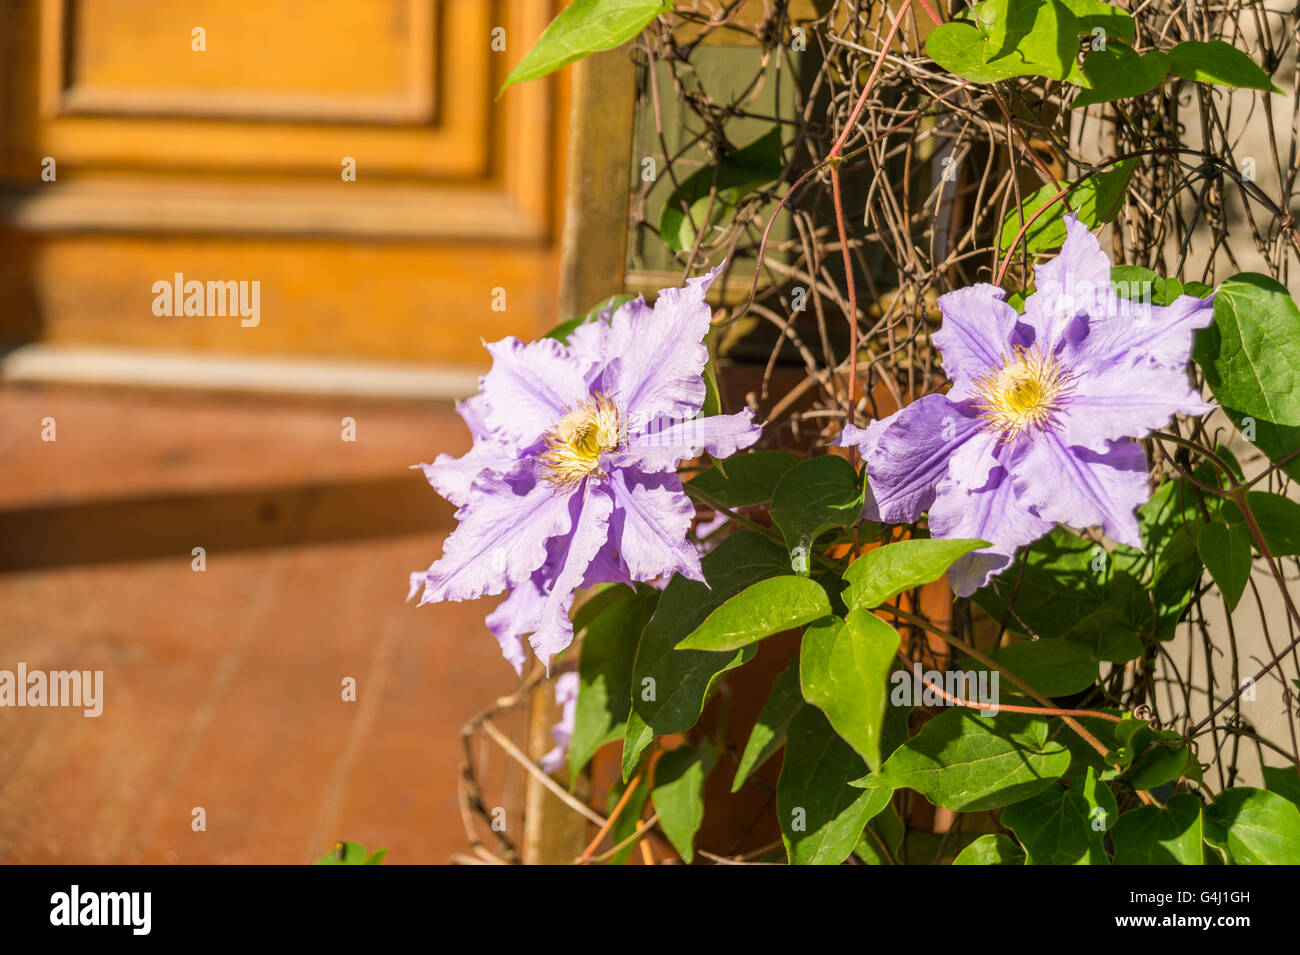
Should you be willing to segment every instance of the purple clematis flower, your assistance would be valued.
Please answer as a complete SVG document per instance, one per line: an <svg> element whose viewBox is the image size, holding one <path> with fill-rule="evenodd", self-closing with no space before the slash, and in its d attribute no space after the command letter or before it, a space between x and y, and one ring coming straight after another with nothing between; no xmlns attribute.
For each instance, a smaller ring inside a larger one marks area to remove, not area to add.
<svg viewBox="0 0 1300 955"><path fill-rule="evenodd" d="M864 429L846 428L840 443L858 445L867 464L866 518L889 523L913 523L927 508L932 537L986 539L992 546L969 554L949 570L949 581L957 595L968 596L1011 563L1016 551L1060 523L1081 527L1099 525L1111 539L1137 548L1142 546L1134 510L1149 497L1146 456L1135 441L1167 423L1174 413L1201 415L1213 409L1190 387L1186 372L1194 331L1212 321L1212 300L1182 295L1166 308L1117 298L1110 280L1110 263L1096 238L1070 214L1066 214L1067 238L1058 257L1036 268L1035 292L1026 300L1023 316L1004 301L1004 290L984 283L940 296L943 324L932 336L953 386L948 393L928 395Z"/></svg>
<svg viewBox="0 0 1300 955"><path fill-rule="evenodd" d="M721 266L681 288L662 290L652 309L640 297L571 332L568 346L548 338L527 344L511 337L487 346L494 365L480 381L479 393L458 407L475 440L472 449L459 459L444 454L422 468L436 490L457 506L458 527L444 543L444 555L423 574L413 574L411 596L423 588L421 604L512 592L486 620L509 663L522 671L525 635L539 658L547 662L573 640L569 614L574 590L600 583L646 581L675 573L702 581L699 556L686 537L695 512L675 472L678 462L704 451L721 459L755 443L761 432L750 411L696 419L706 397L702 374L709 355L703 341L712 317L704 297Z"/></svg>

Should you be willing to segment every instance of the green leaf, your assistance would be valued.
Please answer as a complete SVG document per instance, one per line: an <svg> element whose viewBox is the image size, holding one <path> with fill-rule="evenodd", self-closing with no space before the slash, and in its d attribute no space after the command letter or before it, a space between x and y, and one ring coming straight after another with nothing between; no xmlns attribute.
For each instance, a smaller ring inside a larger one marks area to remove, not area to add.
<svg viewBox="0 0 1300 955"><path fill-rule="evenodd" d="M1041 75L1064 80L1073 70L1078 44L1079 24L1067 5L1055 0L983 0L962 15L965 22L954 22L935 27L926 40L926 53L947 70L977 82L991 82L1023 75Z"/></svg>
<svg viewBox="0 0 1300 955"><path fill-rule="evenodd" d="M989 62L1005 59L1019 59L1026 67L1055 79L1064 79L1070 71L1078 48L1078 24L1067 6L1055 0L984 0L973 7L972 16L987 39L984 57Z"/></svg>
<svg viewBox="0 0 1300 955"><path fill-rule="evenodd" d="M1109 553L1099 545L1058 526L1022 553L1022 560L999 576L993 586L977 591L973 599L1000 625L1021 633L1049 638L1066 636L1086 646L1096 659L1123 662L1139 654L1144 639L1168 639L1197 586L1202 567L1193 541L1201 523L1198 505L1190 484L1176 480L1163 485L1137 513L1146 553L1119 544Z"/></svg>
<svg viewBox="0 0 1300 955"><path fill-rule="evenodd" d="M1091 34L1094 29L1099 27L1104 30L1108 46L1116 39L1132 42L1136 34L1136 24L1131 14L1111 4L1096 0L1061 0L1075 17L1078 31L1082 34Z"/></svg>
<svg viewBox="0 0 1300 955"><path fill-rule="evenodd" d="M1102 832L1107 831L1118 817L1118 807L1113 794L1105 781L1100 779L1097 770L1088 767L1083 776L1071 780L1071 790L1077 790L1087 802L1092 830Z"/></svg>
<svg viewBox="0 0 1300 955"><path fill-rule="evenodd" d="M1089 52L1083 63L1083 73L1091 83L1091 88L1083 90L1073 101L1070 108L1075 109L1098 103L1109 102L1141 95L1158 86L1164 81L1169 69L1169 57L1165 52L1155 51L1141 55L1122 43L1108 42L1106 48Z"/></svg>
<svg viewBox="0 0 1300 955"><path fill-rule="evenodd" d="M588 625L612 606L622 600L635 591L635 587L622 584L602 584L593 588L591 593L583 600L572 614L573 629L575 634L582 632Z"/></svg>
<svg viewBox="0 0 1300 955"><path fill-rule="evenodd" d="M348 841L338 843L320 859L316 861L315 865L377 865L381 864L388 851L387 847L380 848L369 854L362 843Z"/></svg>
<svg viewBox="0 0 1300 955"><path fill-rule="evenodd" d="M1057 526L1022 554L1023 565L1016 563L996 579L998 594L991 585L976 592L974 599L998 624L1023 633L1031 632L1045 638L1065 636L1076 624L1092 613L1108 605L1113 571L1110 555L1097 544ZM1011 610L1004 604L1004 600L1011 604Z"/></svg>
<svg viewBox="0 0 1300 955"><path fill-rule="evenodd" d="M1154 302L1155 286L1161 279L1154 271L1141 267L1129 265L1112 265L1110 272L1111 282L1118 297L1126 300L1148 302Z"/></svg>
<svg viewBox="0 0 1300 955"><path fill-rule="evenodd" d="M1217 497L1203 494L1186 480L1178 479L1164 483L1137 512L1146 553L1142 555L1129 548L1116 549L1114 563L1130 572L1150 588L1149 603L1157 616L1151 636L1159 640L1169 640L1199 585L1203 567L1195 545L1196 536L1205 522L1203 507L1214 520L1219 506ZM1213 478L1204 469L1198 469L1197 478L1212 484Z"/></svg>
<svg viewBox="0 0 1300 955"><path fill-rule="evenodd" d="M623 779L629 779L644 751L656 735L685 732L695 724L709 693L723 673L752 659L754 647L722 652L675 650L676 644L700 625L718 606L753 583L788 572L788 557L780 546L758 532L742 530L727 537L701 561L707 584L674 575L663 592L653 617L642 632L633 668L632 705L624 740Z"/></svg>
<svg viewBox="0 0 1300 955"><path fill-rule="evenodd" d="M1182 546L1194 552L1196 538L1205 521L1201 503L1205 504L1210 516L1214 517L1215 498L1201 492L1187 480L1177 479L1162 484L1138 512L1139 524L1147 555L1136 557L1136 561L1128 568L1148 583L1153 582L1162 566L1168 566L1177 555L1169 549L1173 541L1182 541Z"/></svg>
<svg viewBox="0 0 1300 955"><path fill-rule="evenodd" d="M1204 811L1205 841L1226 853L1233 864L1300 864L1300 808L1282 796L1269 791L1247 787L1225 789Z"/></svg>
<svg viewBox="0 0 1300 955"><path fill-rule="evenodd" d="M1062 639L1044 639L1019 641L990 654L995 661L1023 680L1031 687L1048 696L1063 696L1077 692L1095 683L1099 674L1098 662L1086 645L1078 641Z"/></svg>
<svg viewBox="0 0 1300 955"><path fill-rule="evenodd" d="M1184 536L1174 536L1161 552L1156 565L1156 578L1152 586L1152 600L1156 607L1158 615L1155 636L1158 640L1170 640L1175 634L1177 625L1189 605L1200 582L1203 567L1193 542Z"/></svg>
<svg viewBox="0 0 1300 955"><path fill-rule="evenodd" d="M866 865L898 865L900 847L905 837L905 825L891 801L867 823L853 854Z"/></svg>
<svg viewBox="0 0 1300 955"><path fill-rule="evenodd" d="M1047 865L1108 864L1104 843L1105 830L1118 811L1113 797L1105 786L1096 782L1093 769L1089 768L1086 776L1074 779L1067 790L1053 786L1035 796L1006 808L1002 814L1002 823L1013 831L1026 852L1026 865Z"/></svg>
<svg viewBox="0 0 1300 955"><path fill-rule="evenodd" d="M881 741L888 699L887 679L901 642L900 634L882 619L865 611L854 610L843 620L832 617L805 630L800 657L800 679L804 698L824 711L835 730L867 763L873 771L880 769Z"/></svg>
<svg viewBox="0 0 1300 955"><path fill-rule="evenodd" d="M721 414L722 408L714 358L711 354L706 362L702 375L706 388L705 398L698 417L704 418Z"/></svg>
<svg viewBox="0 0 1300 955"><path fill-rule="evenodd" d="M499 98L510 85L539 78L590 54L619 46L635 37L657 16L671 10L671 3L664 0L573 0L548 26L539 39L510 74L497 94Z"/></svg>
<svg viewBox="0 0 1300 955"><path fill-rule="evenodd" d="M1167 307L1181 295L1187 294L1202 298L1214 291L1201 283L1191 282L1185 285L1176 278L1162 278L1149 269L1127 265L1119 265L1111 267L1111 279L1118 297Z"/></svg>
<svg viewBox="0 0 1300 955"><path fill-rule="evenodd" d="M630 708L633 663L641 633L655 610L657 594L632 591L622 587L618 599L586 625L586 634L580 646L579 671L579 691L575 707L573 731L568 750L568 760L571 776L574 780L597 750L604 744L622 736Z"/></svg>
<svg viewBox="0 0 1300 955"><path fill-rule="evenodd" d="M716 761L716 755L707 742L702 742L698 751L688 746L679 747L663 754L655 766L655 784L651 794L652 801L659 818L659 826L685 862L692 863L694 854L694 838L703 819L704 811L703 786Z"/></svg>
<svg viewBox="0 0 1300 955"><path fill-rule="evenodd" d="M1129 785L1138 790L1148 790L1183 777L1195 763L1193 755L1187 746L1179 739L1172 738L1153 741L1134 761L1131 769L1125 777Z"/></svg>
<svg viewBox="0 0 1300 955"><path fill-rule="evenodd" d="M622 812L612 826L608 837L612 845L617 845L635 833L646 802L650 795L650 780L648 774L643 774L636 779L636 789L630 797ZM626 791L627 783L617 779L611 787L606 799L606 813L612 813ZM606 865L621 865L625 863L636 846L628 845L606 861Z"/></svg>
<svg viewBox="0 0 1300 955"><path fill-rule="evenodd" d="M1203 865L1201 802L1197 796L1189 793L1173 795L1165 806L1144 806L1121 815L1110 831L1115 850L1114 865Z"/></svg>
<svg viewBox="0 0 1300 955"><path fill-rule="evenodd" d="M1054 198L1059 190L1055 184L1044 185L1022 201L1023 219L1026 223L1041 209L1048 209L1030 224L1023 238L1030 253L1044 252L1062 245L1067 234L1063 216L1067 210L1062 199L1068 200L1075 212L1079 222L1094 230L1115 218L1123 204L1123 197L1137 164L1136 159L1127 159L1116 163L1105 171L1081 180L1062 180L1061 187L1074 186L1064 197ZM1020 212L1013 208L1003 221L999 241L1004 253L1009 254L1022 225Z"/></svg>
<svg viewBox="0 0 1300 955"><path fill-rule="evenodd" d="M1129 767L1124 779L1133 789L1151 789L1183 777L1199 779L1199 766L1191 750L1177 731L1152 729L1144 720L1126 717L1121 723L1110 725L1114 735L1110 761Z"/></svg>
<svg viewBox="0 0 1300 955"><path fill-rule="evenodd" d="M1249 580L1252 566L1252 543L1250 534L1244 527L1215 522L1204 525L1197 536L1197 551L1220 590L1230 610L1235 609Z"/></svg>
<svg viewBox="0 0 1300 955"><path fill-rule="evenodd" d="M1281 796L1300 807L1300 776L1295 765L1276 767L1261 765L1261 769L1265 782L1265 788Z"/></svg>
<svg viewBox="0 0 1300 955"><path fill-rule="evenodd" d="M772 519L781 531L791 549L798 547L810 548L820 534L827 530L848 525L857 520L861 514L863 495L857 472L845 459L833 455L824 455L802 461L785 473L775 489L771 511Z"/></svg>
<svg viewBox="0 0 1300 955"><path fill-rule="evenodd" d="M780 451L756 451L738 455L727 460L724 473L715 465L703 471L687 483L687 487L694 487L725 507L734 508L765 503L772 500L775 490L782 477L802 460L791 454Z"/></svg>
<svg viewBox="0 0 1300 955"><path fill-rule="evenodd" d="M1083 645L1093 659L1107 662L1124 663L1142 656L1144 647L1142 637L1147 628L1136 624L1130 616L1113 607L1108 606L1089 614L1077 623L1067 634L1065 639ZM1148 619L1154 620L1153 615L1148 614ZM1133 580L1125 575L1124 579Z"/></svg>
<svg viewBox="0 0 1300 955"><path fill-rule="evenodd" d="M1025 68L1023 62L1013 57L1009 57L989 63L984 60L985 42L979 31L974 25L956 21L951 21L938 26L930 32L925 42L925 53L940 66L954 74L978 83L990 83L1024 74Z"/></svg>
<svg viewBox="0 0 1300 955"><path fill-rule="evenodd" d="M1213 324L1197 333L1193 354L1214 396L1235 426L1275 462L1300 448L1300 311L1284 286L1267 276L1243 272L1222 283L1215 298ZM1300 480L1300 457L1294 457L1280 466L1291 476Z"/></svg>
<svg viewBox="0 0 1300 955"><path fill-rule="evenodd" d="M659 237L672 252L679 252L690 248L695 244L697 230L706 227L705 216L710 216L707 225L717 224L747 194L779 178L784 169L781 138L782 126L776 125L755 141L724 156L720 163L702 167L681 183L680 188L667 199L660 217ZM710 206L710 194L716 181L717 191ZM684 210L683 204L691 209L689 218Z"/></svg>
<svg viewBox="0 0 1300 955"><path fill-rule="evenodd" d="M840 864L853 851L868 821L886 807L892 794L888 789L862 790L850 786L849 781L861 776L866 767L862 760L833 730L819 709L804 706L793 718L788 729L783 766L777 789L777 807L783 840L791 864Z"/></svg>
<svg viewBox="0 0 1300 955"><path fill-rule="evenodd" d="M954 858L953 865L1024 865L1026 856L1024 850L1009 836L1000 833L981 835Z"/></svg>
<svg viewBox="0 0 1300 955"><path fill-rule="evenodd" d="M543 337L555 339L565 344L574 330L584 324L598 320L607 311L610 316L625 303L632 300L634 296L623 294L618 294L603 300L583 314L560 323L546 333Z"/></svg>
<svg viewBox="0 0 1300 955"><path fill-rule="evenodd" d="M1300 555L1300 504L1282 495L1259 491L1251 491L1246 494L1247 504L1273 557ZM1243 530L1252 541L1245 517L1235 502L1229 501L1224 504L1224 516L1233 527Z"/></svg>
<svg viewBox="0 0 1300 955"><path fill-rule="evenodd" d="M1247 54L1220 40L1206 42L1188 41L1177 44L1169 53L1169 73L1182 78L1224 86L1255 89L1278 93L1284 92L1271 82L1268 75Z"/></svg>
<svg viewBox="0 0 1300 955"><path fill-rule="evenodd" d="M848 586L844 593L845 604L852 609L868 609L884 604L903 592L939 579L955 561L976 549L989 546L987 541L966 539L913 539L890 543L868 551L850 565L844 576Z"/></svg>
<svg viewBox="0 0 1300 955"><path fill-rule="evenodd" d="M1050 78L1065 79L1071 72L1076 62L1080 27L1067 5L1057 0L1046 0L1034 9L1034 5L1021 0L1005 0L1009 16L1007 34L999 52L1007 56L1018 56ZM995 6L1001 4L1004 0L992 0ZM1033 13L1019 13L1028 7Z"/></svg>
<svg viewBox="0 0 1300 955"><path fill-rule="evenodd" d="M748 646L768 636L798 627L831 614L830 601L821 585L806 577L784 575L757 582L729 599L715 610L694 630L675 646L680 650L733 650Z"/></svg>
<svg viewBox="0 0 1300 955"><path fill-rule="evenodd" d="M954 810L973 811L1009 805L1029 797L1051 785L1069 767L1070 753L1062 743L1047 740L1048 723L1041 719L1030 719L1026 714L1003 712L992 718L975 714L969 707L952 707L925 724L919 733L894 752L876 774L858 782L863 785L914 789L936 804Z"/></svg>
<svg viewBox="0 0 1300 955"><path fill-rule="evenodd" d="M731 789L733 793L738 791L749 777L772 755L784 745L788 726L795 715L805 704L800 691L799 660L796 656L775 681L741 756Z"/></svg>
<svg viewBox="0 0 1300 955"><path fill-rule="evenodd" d="M624 610L634 602L632 598L636 596L652 605L657 601L659 594L658 590L646 584L614 584L598 584L590 590L572 614L572 620L575 634L581 635L601 618L612 611Z"/></svg>

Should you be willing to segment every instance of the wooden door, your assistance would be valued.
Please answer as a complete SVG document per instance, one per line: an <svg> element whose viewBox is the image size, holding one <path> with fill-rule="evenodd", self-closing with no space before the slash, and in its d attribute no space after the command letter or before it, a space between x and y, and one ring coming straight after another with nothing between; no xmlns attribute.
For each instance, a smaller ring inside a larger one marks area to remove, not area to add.
<svg viewBox="0 0 1300 955"><path fill-rule="evenodd" d="M520 85L495 101L500 82L545 27L558 4L544 0L0 0L0 340L210 354L405 360L482 367L481 340L534 333L556 322L557 248L555 239L566 95L561 78ZM231 281L247 294L257 282L256 322L218 313ZM203 285L190 314L166 314L155 287Z"/></svg>

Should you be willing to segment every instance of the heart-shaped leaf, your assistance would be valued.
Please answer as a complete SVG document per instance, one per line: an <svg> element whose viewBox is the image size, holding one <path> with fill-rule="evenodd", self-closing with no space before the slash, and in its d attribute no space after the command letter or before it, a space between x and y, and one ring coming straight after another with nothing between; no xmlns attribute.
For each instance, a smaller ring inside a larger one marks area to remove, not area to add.
<svg viewBox="0 0 1300 955"><path fill-rule="evenodd" d="M849 743L873 771L880 769L881 743L888 700L888 677L901 641L899 633L881 618L860 610L850 611L846 619L832 618L809 627L805 632L800 654L800 677L804 698L824 711L838 734Z"/></svg>

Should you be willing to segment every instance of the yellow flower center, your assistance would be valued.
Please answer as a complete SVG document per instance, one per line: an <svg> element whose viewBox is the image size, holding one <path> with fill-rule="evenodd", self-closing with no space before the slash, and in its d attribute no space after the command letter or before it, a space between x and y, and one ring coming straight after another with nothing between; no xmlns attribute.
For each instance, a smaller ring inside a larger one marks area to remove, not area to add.
<svg viewBox="0 0 1300 955"><path fill-rule="evenodd" d="M600 469L601 459L606 452L616 450L626 444L626 426L614 402L600 392L565 412L564 416L544 436L546 448L539 458L545 480L556 490L568 489L590 475L605 476Z"/></svg>
<svg viewBox="0 0 1300 955"><path fill-rule="evenodd" d="M976 395L974 399L985 428L1002 432L1002 441L1008 441L1032 427L1043 427L1061 407L1061 400L1072 388L1069 373L1063 370L1058 360L1036 346L1031 350L1018 345L1009 356L1004 354L999 367L974 380Z"/></svg>

